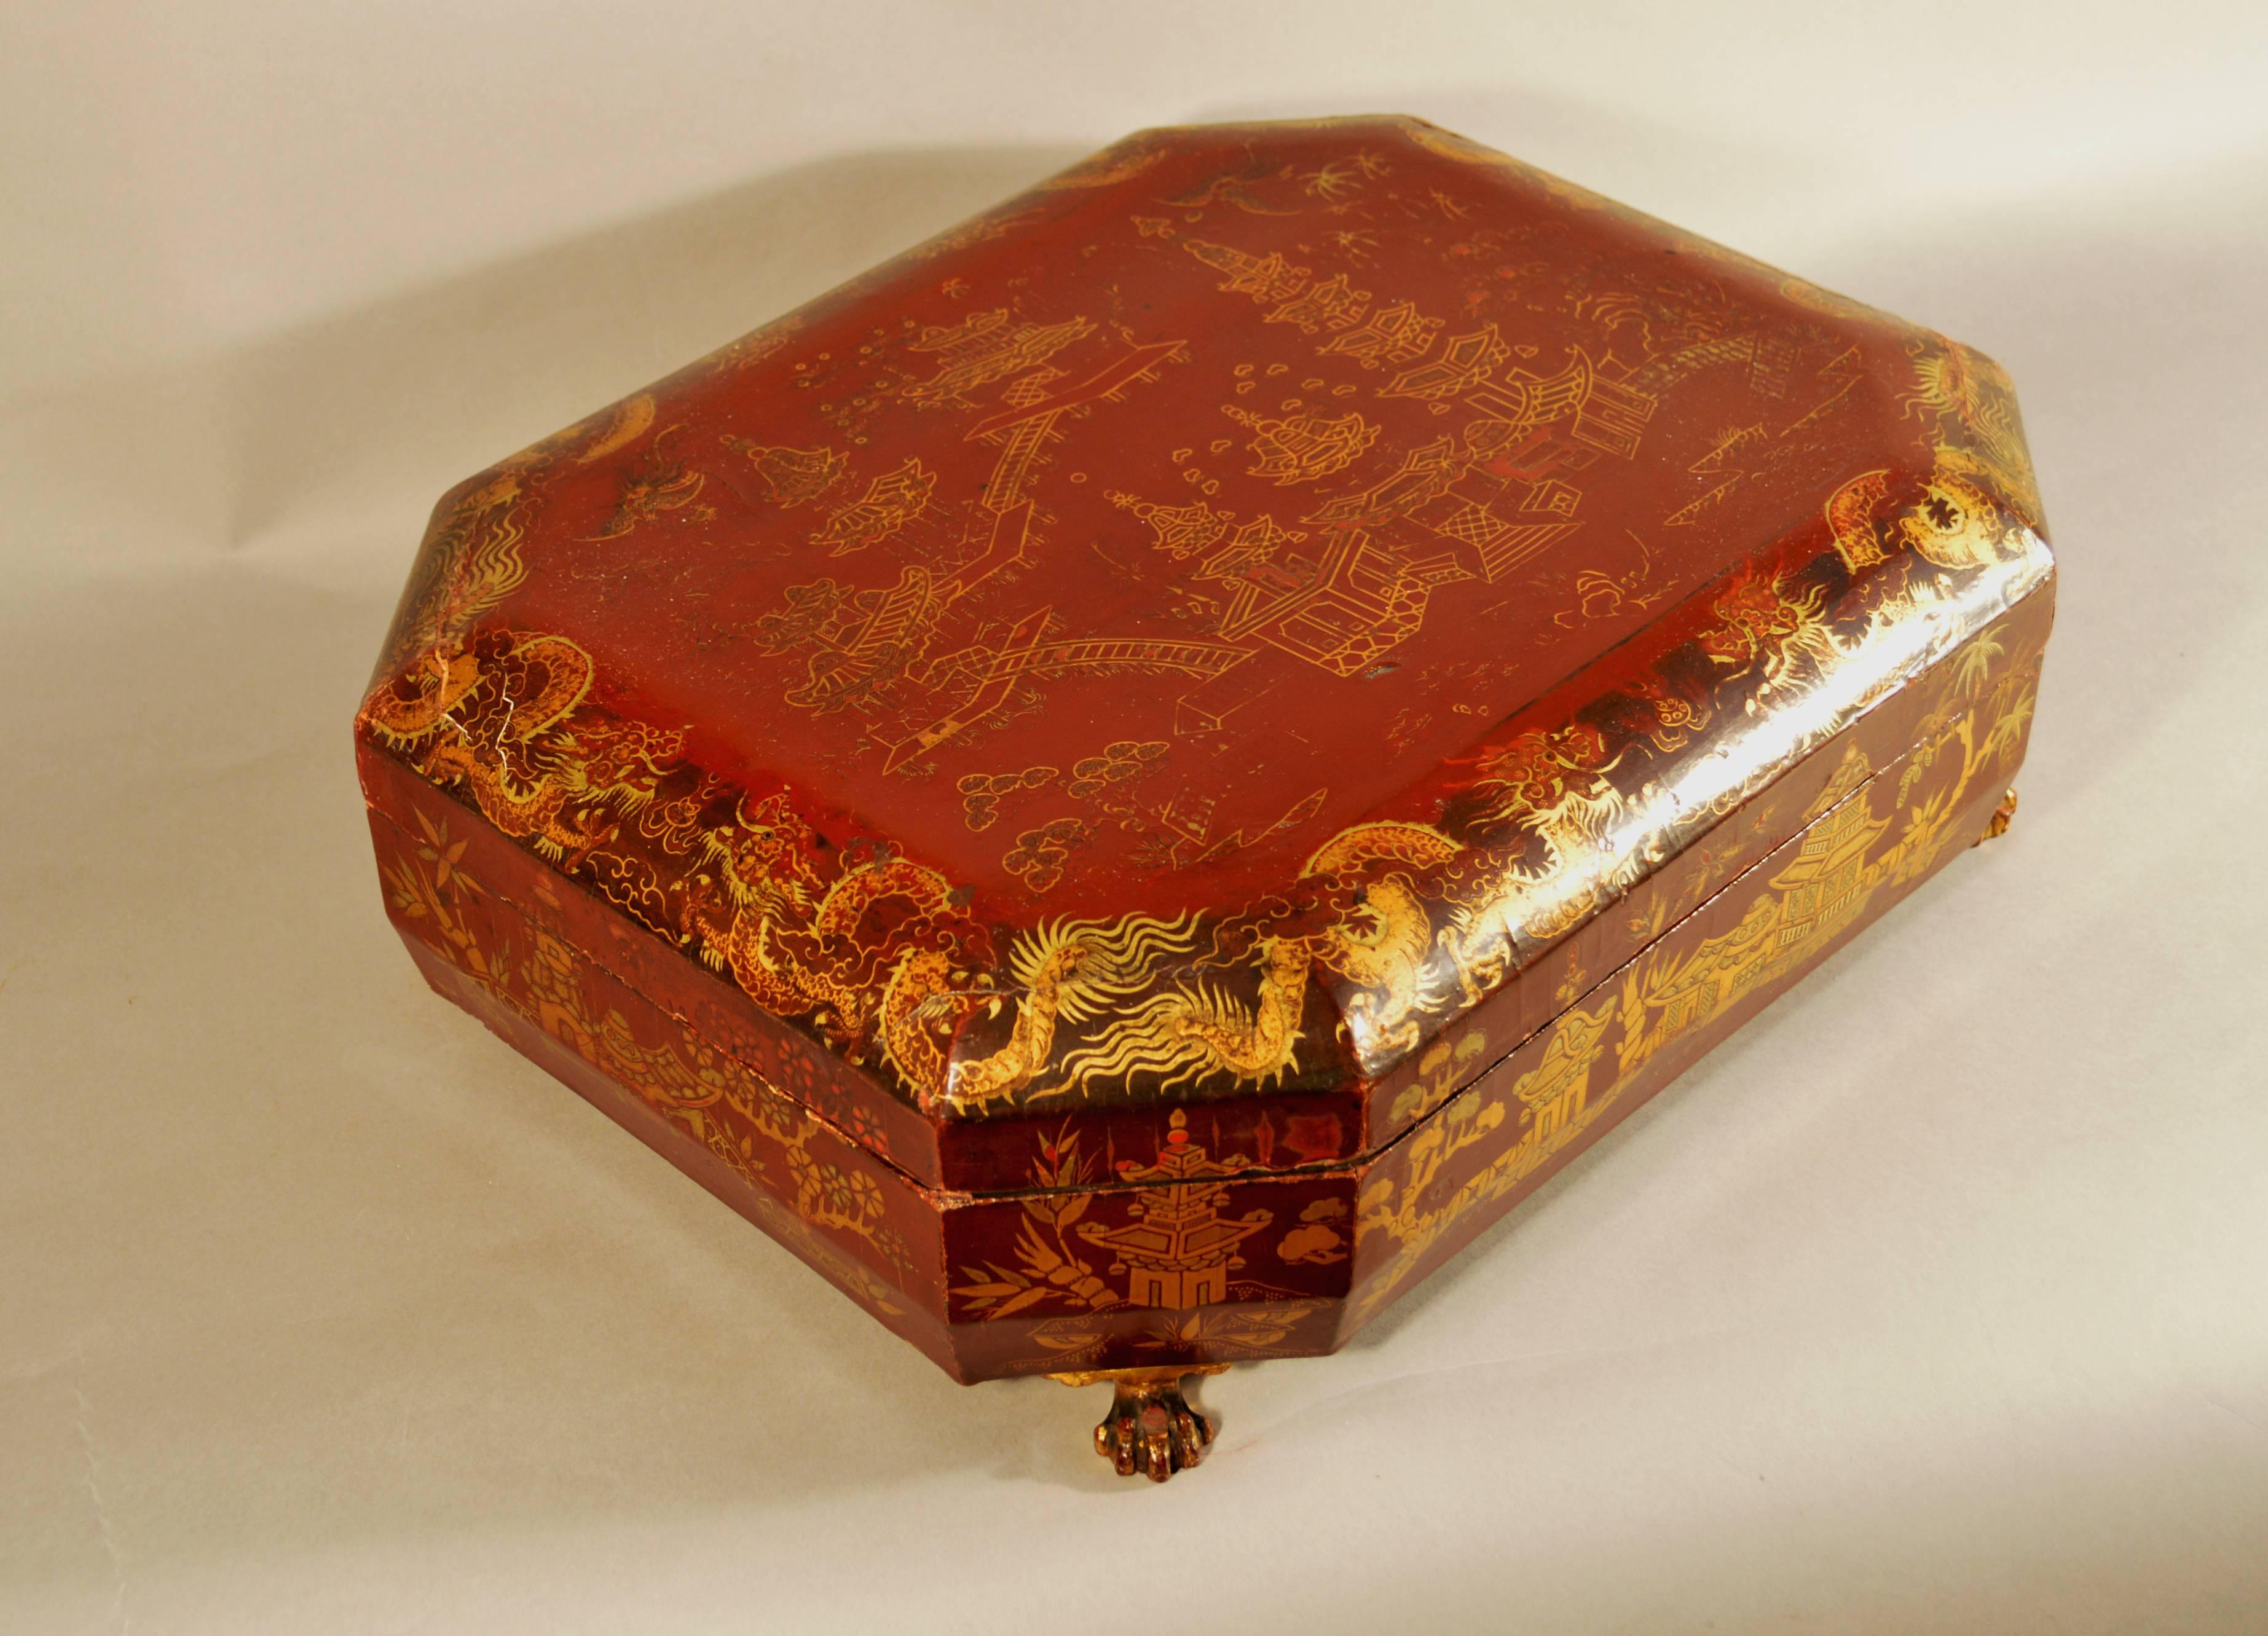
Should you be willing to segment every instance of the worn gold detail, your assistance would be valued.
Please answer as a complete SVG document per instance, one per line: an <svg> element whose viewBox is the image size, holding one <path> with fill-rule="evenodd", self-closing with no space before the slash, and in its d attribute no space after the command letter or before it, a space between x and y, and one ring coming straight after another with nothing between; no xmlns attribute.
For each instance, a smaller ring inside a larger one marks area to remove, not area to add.
<svg viewBox="0 0 2268 1636"><path fill-rule="evenodd" d="M1255 257L1227 246L1194 238L1182 240L1182 247L1196 258L1227 276L1218 287L1226 292L1245 295L1262 304L1289 303L1305 287L1310 276L1309 269L1290 265L1280 253L1271 252L1264 257Z"/></svg>
<svg viewBox="0 0 2268 1636"><path fill-rule="evenodd" d="M648 431L655 418L658 406L652 393L639 393L623 401L608 414L596 436L577 452L576 463L588 466L627 446Z"/></svg>
<svg viewBox="0 0 2268 1636"><path fill-rule="evenodd" d="M830 556L843 556L886 541L926 509L936 480L917 456L909 456L898 468L872 481L860 499L831 513L825 527L812 535L812 545L826 547Z"/></svg>
<svg viewBox="0 0 2268 1636"><path fill-rule="evenodd" d="M721 441L747 456L771 497L784 508L792 509L817 499L835 487L847 473L849 456L825 446L809 449L759 445L746 439L726 436Z"/></svg>
<svg viewBox="0 0 2268 1636"><path fill-rule="evenodd" d="M405 664L423 665L423 656L445 643L453 651L464 630L521 583L526 571L518 550L526 533L526 507L520 478L505 470L470 490L456 502L430 532L403 598L403 612L380 672Z"/></svg>
<svg viewBox="0 0 2268 1636"><path fill-rule="evenodd" d="M691 520L706 521L715 515L709 506L694 506L707 478L666 447L671 433L681 429L674 425L657 435L641 460L622 468L616 506L607 522L587 538L593 541L617 539L629 534L641 523L674 511L692 507Z"/></svg>

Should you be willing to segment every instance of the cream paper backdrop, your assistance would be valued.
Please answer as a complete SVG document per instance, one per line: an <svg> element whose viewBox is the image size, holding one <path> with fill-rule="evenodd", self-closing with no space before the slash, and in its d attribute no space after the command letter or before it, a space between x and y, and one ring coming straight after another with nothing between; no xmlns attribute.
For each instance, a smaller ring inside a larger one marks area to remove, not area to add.
<svg viewBox="0 0 2268 1636"><path fill-rule="evenodd" d="M2260 655L2268 652L2268 23L2239 5L1039 4L9 4L0 48L0 1631L58 1632L1253 1630L2258 1632L2268 1624L2268 1122ZM2020 383L2066 579L2017 828L1936 881L1337 1358L1234 1371L1205 1389L1226 1429L1212 1462L1163 1489L1119 1483L1081 1444L1103 1396L1036 1382L958 1389L777 1249L423 988L383 923L349 756L348 720L430 503L446 485L1125 130L1151 123L1384 109L1414 112L1992 351Z"/></svg>

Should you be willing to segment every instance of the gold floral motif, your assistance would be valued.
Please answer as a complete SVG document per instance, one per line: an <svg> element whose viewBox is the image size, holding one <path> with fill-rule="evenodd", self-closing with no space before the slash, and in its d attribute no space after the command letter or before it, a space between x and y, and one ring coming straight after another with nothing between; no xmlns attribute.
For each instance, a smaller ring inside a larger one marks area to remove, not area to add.
<svg viewBox="0 0 2268 1636"><path fill-rule="evenodd" d="M1159 1314L1132 1332L1129 1345L1137 1354L1166 1352L1238 1362L1317 1352L1324 1348L1296 1338L1300 1327L1329 1307L1329 1301L1297 1298L1237 1302L1183 1312ZM1028 1334L1045 1351L1014 1361L1009 1372L1044 1371L1062 1379L1101 1357L1123 1330L1123 1323L1099 1314L1072 1314L1045 1319L1031 1325ZM1091 1383L1095 1374L1070 1383Z"/></svg>
<svg viewBox="0 0 2268 1636"><path fill-rule="evenodd" d="M1155 1326L1136 1342L1138 1348L1152 1351L1172 1350L1241 1360L1254 1360L1279 1353L1300 1324L1326 1306L1325 1302L1292 1301L1227 1305L1178 1313Z"/></svg>
<svg viewBox="0 0 2268 1636"><path fill-rule="evenodd" d="M400 855L380 861L381 877L394 910L407 921L428 923L451 959L477 980L492 984L504 979L503 950L493 955L481 947L461 906L485 895L478 882L459 866L468 841L451 840L446 822L437 825L420 811L415 819L423 837L411 856Z"/></svg>
<svg viewBox="0 0 2268 1636"><path fill-rule="evenodd" d="M950 1290L971 1311L988 1322L1011 1317L1045 1303L1093 1312L1123 1305L1123 1295L1103 1279L1072 1240L1073 1230L1094 1199L1095 1166L1080 1152L1078 1133L1067 1127L1054 1139L1043 1139L1031 1173L1035 1194L1025 1198L1016 1247L1016 1267L991 1264L961 1268L968 1282ZM1096 1336L1073 1322L1059 1350L1068 1352L1091 1344ZM1057 1342L1043 1337L1042 1344L1055 1346Z"/></svg>
<svg viewBox="0 0 2268 1636"><path fill-rule="evenodd" d="M1485 1032L1476 1027L1464 1030L1454 1039L1444 1037L1433 1041L1418 1061L1416 1078L1398 1094L1389 1109L1390 1121L1398 1128L1413 1123L1439 1106L1474 1077L1484 1062L1487 1046Z"/></svg>
<svg viewBox="0 0 2268 1636"><path fill-rule="evenodd" d="M1383 153L1370 150L1360 150L1343 158L1334 158L1300 176L1304 194L1340 205L1361 195L1366 182L1391 174L1392 165Z"/></svg>

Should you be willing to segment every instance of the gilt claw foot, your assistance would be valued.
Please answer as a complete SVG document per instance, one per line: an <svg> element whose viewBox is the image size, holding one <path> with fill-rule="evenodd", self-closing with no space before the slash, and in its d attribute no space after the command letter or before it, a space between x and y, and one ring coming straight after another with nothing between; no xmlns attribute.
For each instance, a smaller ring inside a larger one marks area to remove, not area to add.
<svg viewBox="0 0 2268 1636"><path fill-rule="evenodd" d="M1977 844L2004 836L2010 827L2018 807L2017 792L2012 788L2007 792L1991 816L1984 832L1978 838Z"/></svg>
<svg viewBox="0 0 2268 1636"><path fill-rule="evenodd" d="M1161 1484L1174 1472L1198 1465L1216 1433L1211 1419L1187 1401L1180 1384L1185 1375L1219 1374L1226 1365L1189 1367L1096 1371L1053 1376L1067 1384L1086 1385L1108 1381L1116 1394L1110 1412L1094 1428L1094 1448L1122 1476L1142 1475Z"/></svg>

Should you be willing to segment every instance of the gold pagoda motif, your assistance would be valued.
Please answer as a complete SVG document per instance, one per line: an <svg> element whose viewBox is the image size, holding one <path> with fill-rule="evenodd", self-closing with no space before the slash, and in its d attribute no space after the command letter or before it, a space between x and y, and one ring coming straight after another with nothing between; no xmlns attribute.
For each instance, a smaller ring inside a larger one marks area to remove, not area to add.
<svg viewBox="0 0 2268 1636"><path fill-rule="evenodd" d="M1625 460L1635 458L1642 433L1658 408L1658 396L1630 384L1609 361L1594 360L1584 348L1571 347L1569 362L1558 373L1546 377L1516 369L1506 380L1482 386L1464 399L1468 406L1521 430L1568 422L1572 440L1587 449Z"/></svg>
<svg viewBox="0 0 2268 1636"><path fill-rule="evenodd" d="M1399 372L1388 385L1379 389L1379 395L1434 401L1452 397L1488 384L1491 372L1510 355L1494 323L1486 323L1470 334L1452 337L1434 359Z"/></svg>
<svg viewBox="0 0 2268 1636"><path fill-rule="evenodd" d="M1183 240L1183 247L1198 260L1227 276L1218 287L1224 291L1246 295L1256 302L1267 304L1288 302L1307 285L1311 269L1289 264L1280 253L1272 251L1263 257L1255 256L1230 247L1202 240Z"/></svg>
<svg viewBox="0 0 2268 1636"><path fill-rule="evenodd" d="M1188 1136L1186 1113L1176 1109L1157 1161L1149 1167L1122 1167L1121 1180L1134 1183L1166 1183L1131 1206L1132 1221L1114 1229L1090 1223L1079 1227L1080 1237L1115 1256L1110 1271L1126 1275L1126 1301L1132 1306L1182 1309L1229 1300L1229 1273L1244 1264L1238 1247L1270 1223L1274 1212L1260 1209L1232 1220L1219 1214L1227 1183L1209 1178L1233 1175L1245 1167L1241 1161L1216 1161Z"/></svg>
<svg viewBox="0 0 2268 1636"><path fill-rule="evenodd" d="M1359 675L1421 628L1433 588L1472 577L1446 553L1418 561L1359 529L1332 534L1312 555L1288 549L1231 573L1224 569L1217 573L1233 592L1218 633L1233 643L1257 639L1340 676Z"/></svg>
<svg viewBox="0 0 2268 1636"><path fill-rule="evenodd" d="M1411 302L1403 300L1373 313L1362 328L1344 332L1317 349L1320 353L1349 356L1367 370L1390 364L1410 364L1425 355L1444 321L1421 314Z"/></svg>
<svg viewBox="0 0 2268 1636"><path fill-rule="evenodd" d="M1343 469L1370 447L1381 430L1353 411L1334 418L1308 414L1294 414L1284 418L1263 418L1230 405L1224 411L1255 433L1250 446L1256 461L1248 474L1270 479L1279 486L1317 480Z"/></svg>
<svg viewBox="0 0 2268 1636"><path fill-rule="evenodd" d="M953 328L932 327L909 345L911 351L933 355L939 360L936 374L905 387L907 400L924 406L938 407L969 402L969 394L996 380L1040 368L1057 351L1094 332L1094 321L1077 315L1049 326L1012 321L1005 307L968 316Z"/></svg>
<svg viewBox="0 0 2268 1636"><path fill-rule="evenodd" d="M1310 284L1303 292L1265 314L1264 322L1297 324L1307 334L1315 334L1319 328L1344 329L1359 321L1371 302L1371 291L1351 288L1346 275L1339 272L1329 279Z"/></svg>
<svg viewBox="0 0 2268 1636"><path fill-rule="evenodd" d="M1432 1184L1445 1165L1466 1148L1490 1140L1508 1112L1505 1102L1452 1101L1440 1123L1426 1126L1413 1139L1403 1187L1383 1177L1366 1189L1359 1204L1359 1227L1393 1242L1394 1253L1366 1286L1355 1308L1357 1323L1381 1307L1410 1271L1462 1217L1508 1194L1583 1138L1589 1126L1614 1105L1629 1082L1620 1078L1594 1090L1601 1043L1616 1008L1611 998L1589 1010L1569 1010L1556 1027L1540 1061L1510 1087L1525 1117L1521 1135L1444 1200Z"/></svg>
<svg viewBox="0 0 2268 1636"><path fill-rule="evenodd" d="M1153 531L1155 547L1177 559L1209 550L1226 531L1233 513L1212 510L1202 499L1184 507L1167 506L1143 500L1130 493L1115 490L1106 496L1119 509L1130 511Z"/></svg>

